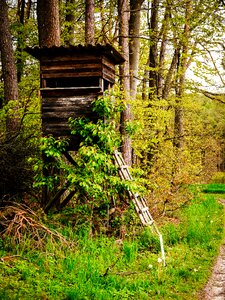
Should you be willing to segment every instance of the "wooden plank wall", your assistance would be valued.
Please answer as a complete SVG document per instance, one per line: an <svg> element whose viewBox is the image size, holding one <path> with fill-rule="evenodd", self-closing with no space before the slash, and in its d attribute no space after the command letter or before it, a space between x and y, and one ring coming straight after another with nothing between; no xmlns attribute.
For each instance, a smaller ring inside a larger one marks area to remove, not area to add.
<svg viewBox="0 0 225 300"><path fill-rule="evenodd" d="M46 80L52 78L80 78L95 77L102 78L113 84L115 81L115 67L113 63L111 63L109 59L105 57L97 57L88 55L90 56L85 56L78 57L80 56L72 57L74 56L59 57L55 57L50 60L47 58L43 58L41 62L41 87L43 88L47 87L46 84Z"/></svg>
<svg viewBox="0 0 225 300"><path fill-rule="evenodd" d="M91 108L93 99L97 96L93 94L91 95L70 97L64 98L44 98L42 102L42 129L45 136L50 134L56 137L66 137L70 136L70 131L68 123L68 118L71 117L83 117L81 116L87 117L93 120L97 120L97 116L93 113Z"/></svg>
<svg viewBox="0 0 225 300"><path fill-rule="evenodd" d="M41 63L41 85L42 107L42 128L44 136L52 135L55 137L70 137L73 145L72 148L76 149L79 143L79 138L70 135L70 129L68 123L68 118L72 117L76 118L81 116L90 118L92 120L97 120L97 115L93 113L91 108L93 100L103 93L104 89L107 88L115 82L115 65L106 57L100 57L96 55L81 55L79 56L67 55L65 56L56 56L51 59L43 57Z"/></svg>

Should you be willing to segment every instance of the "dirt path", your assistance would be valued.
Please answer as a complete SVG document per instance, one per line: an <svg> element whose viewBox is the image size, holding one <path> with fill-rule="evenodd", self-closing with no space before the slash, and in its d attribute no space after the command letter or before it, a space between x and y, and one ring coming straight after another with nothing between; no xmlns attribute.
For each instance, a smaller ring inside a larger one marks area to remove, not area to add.
<svg viewBox="0 0 225 300"><path fill-rule="evenodd" d="M223 244L220 249L220 252L215 264L213 270L211 277L208 282L199 300L225 300L225 244ZM224 205L225 205L225 199L219 199L220 202Z"/></svg>
<svg viewBox="0 0 225 300"><path fill-rule="evenodd" d="M213 269L212 275L205 288L200 299L205 300L225 300L225 245L221 245L220 253L218 257L215 265Z"/></svg>

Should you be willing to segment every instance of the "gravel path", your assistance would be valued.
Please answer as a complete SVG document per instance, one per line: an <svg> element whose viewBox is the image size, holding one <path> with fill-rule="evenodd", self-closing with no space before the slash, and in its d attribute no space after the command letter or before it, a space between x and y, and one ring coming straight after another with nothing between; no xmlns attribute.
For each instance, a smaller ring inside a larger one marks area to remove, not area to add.
<svg viewBox="0 0 225 300"><path fill-rule="evenodd" d="M213 269L212 275L206 286L200 299L205 300L225 300L225 245L222 245L220 251L220 252L215 265Z"/></svg>
<svg viewBox="0 0 225 300"><path fill-rule="evenodd" d="M200 300L225 300L225 241L220 248L220 252L213 269L211 277L208 282L201 295L199 299ZM225 206L225 199L218 199L221 203Z"/></svg>

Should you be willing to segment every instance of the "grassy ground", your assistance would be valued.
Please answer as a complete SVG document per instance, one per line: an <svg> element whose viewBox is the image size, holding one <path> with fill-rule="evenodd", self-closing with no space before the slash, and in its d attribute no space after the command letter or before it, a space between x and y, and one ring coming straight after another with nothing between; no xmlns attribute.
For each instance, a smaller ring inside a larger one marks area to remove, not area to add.
<svg viewBox="0 0 225 300"><path fill-rule="evenodd" d="M215 194L225 194L225 184L217 183L211 183L213 184L202 185L202 192L206 193Z"/></svg>
<svg viewBox="0 0 225 300"><path fill-rule="evenodd" d="M190 206L178 213L173 221L164 225L160 229L164 237L167 266L163 267L160 257L160 248L158 240L150 231L144 229L136 236L128 235L121 245L115 242L114 238L101 237L89 239L88 233L74 234L71 227L64 227L63 234L72 241L71 246L67 247L55 242L48 241L44 250L35 250L30 244L29 237L25 243L11 247L6 243L0 243L0 299L97 299L197 299L199 292L206 282L210 273L210 269L217 254L224 235L224 208L212 195L197 196Z"/></svg>

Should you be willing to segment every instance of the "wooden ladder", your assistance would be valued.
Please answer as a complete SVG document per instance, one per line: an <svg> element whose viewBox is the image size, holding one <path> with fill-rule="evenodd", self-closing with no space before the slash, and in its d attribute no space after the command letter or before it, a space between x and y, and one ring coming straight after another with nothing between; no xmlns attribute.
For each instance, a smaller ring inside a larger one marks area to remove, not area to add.
<svg viewBox="0 0 225 300"><path fill-rule="evenodd" d="M163 238L151 214L150 214L146 199L138 194L128 190L128 196L130 200L134 205L136 211L143 225L151 227L152 231L158 235L159 237L160 244L161 250L161 255L164 266L166 265L165 260L165 256ZM114 157L116 166L117 166L119 171L119 175L122 180L127 180L131 181L133 180L128 167L125 163L121 153L116 150L114 153Z"/></svg>

